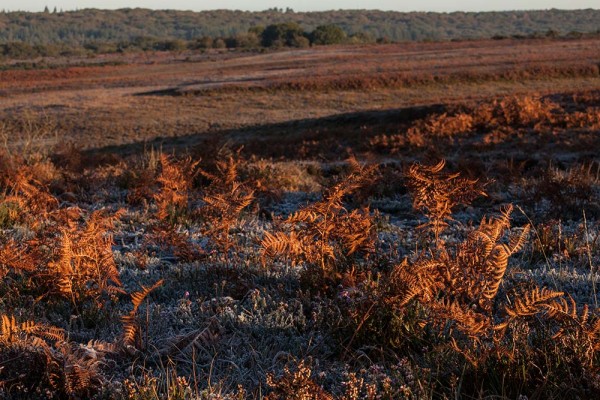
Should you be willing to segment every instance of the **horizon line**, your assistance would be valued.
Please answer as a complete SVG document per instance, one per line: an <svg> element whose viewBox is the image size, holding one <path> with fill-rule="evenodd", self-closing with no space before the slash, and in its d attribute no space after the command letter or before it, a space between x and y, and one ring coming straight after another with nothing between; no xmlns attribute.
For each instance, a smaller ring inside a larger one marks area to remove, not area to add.
<svg viewBox="0 0 600 400"><path fill-rule="evenodd" d="M200 10L177 8L160 8L138 7L104 8L87 7L85 8L77 8L65 10L61 8L59 12L63 13L72 12L78 12L90 10L105 11L139 10L160 11L175 11L199 13L203 12L226 11L256 13L266 12L295 13L320 13L342 11L371 11L388 12L409 14L410 13L426 13L441 14L464 13L487 13L510 12L552 11L585 11L590 10L599 11L600 9L591 7L571 9L553 7L553 8L516 9L494 10L482 10L478 11L474 10L432 11L419 10L405 11L387 9L351 8L345 9L341 8L337 9L297 11L291 8L287 9L276 7L260 10L256 10L225 8L206 9ZM8 13L16 13L20 12L27 13L46 13L45 9L39 11L3 8L1 12ZM59 7L47 6L51 13Z"/></svg>

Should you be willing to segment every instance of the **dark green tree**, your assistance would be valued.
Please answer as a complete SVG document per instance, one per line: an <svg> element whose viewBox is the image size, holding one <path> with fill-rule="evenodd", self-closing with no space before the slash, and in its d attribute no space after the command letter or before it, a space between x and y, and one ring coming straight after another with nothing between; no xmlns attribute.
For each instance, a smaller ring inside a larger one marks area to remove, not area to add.
<svg viewBox="0 0 600 400"><path fill-rule="evenodd" d="M339 26L332 24L327 25L322 25L317 27L310 35L311 43L319 45L327 45L338 44L343 43L346 39L346 34Z"/></svg>
<svg viewBox="0 0 600 400"><path fill-rule="evenodd" d="M297 23L291 22L286 23L273 24L266 27L261 36L261 44L266 47L276 47L291 46L298 47L297 44L303 41L298 39L305 36L304 31Z"/></svg>

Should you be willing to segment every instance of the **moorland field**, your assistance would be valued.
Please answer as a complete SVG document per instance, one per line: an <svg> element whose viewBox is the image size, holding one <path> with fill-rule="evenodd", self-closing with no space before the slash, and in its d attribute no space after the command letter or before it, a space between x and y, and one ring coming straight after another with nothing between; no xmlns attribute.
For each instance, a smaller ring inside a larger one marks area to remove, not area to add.
<svg viewBox="0 0 600 400"><path fill-rule="evenodd" d="M546 38L326 46L260 51L209 50L168 52L130 52L88 56L65 55L35 60L35 68L23 69L20 60L5 60L0 67L0 188L0 398L115 399L421 399L436 398L591 399L600 397L600 91L600 37Z"/></svg>

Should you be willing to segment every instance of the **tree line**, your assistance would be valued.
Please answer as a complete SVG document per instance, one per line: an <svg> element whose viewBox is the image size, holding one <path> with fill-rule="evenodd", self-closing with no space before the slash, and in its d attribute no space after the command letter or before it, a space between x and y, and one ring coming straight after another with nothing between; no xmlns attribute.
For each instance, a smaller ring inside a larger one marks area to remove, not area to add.
<svg viewBox="0 0 600 400"><path fill-rule="evenodd" d="M134 51L175 51L217 49L221 48L250 49L292 47L300 48L315 45L327 45L349 43L373 43L383 41L364 34L347 35L341 28L335 25L321 25L311 32L306 32L297 23L282 23L265 26L254 26L245 33L223 38L219 37L214 38L206 36L191 40L175 39L166 39L144 36L135 37L130 40L114 42L97 40L85 42L81 45L64 43L58 44L32 44L20 41L0 43L0 59L30 59L40 57L99 54Z"/></svg>
<svg viewBox="0 0 600 400"><path fill-rule="evenodd" d="M319 26L338 25L347 35L364 34L376 38L386 38L392 41L470 39L496 36L527 35L537 32L555 30L562 34L577 31L583 33L597 31L600 27L600 10L575 10L571 11L555 10L536 11L427 13L421 12L404 13L362 10L342 10L322 12L295 12L291 10L272 9L258 12L223 10L199 12L164 10L132 9L110 10L87 9L78 11L60 12L0 12L0 42L22 41L32 44L63 43L80 45L93 40L114 42L131 40L138 37L191 40L203 37L224 38L247 33L252 27L286 23L297 23L305 32L311 32Z"/></svg>
<svg viewBox="0 0 600 400"><path fill-rule="evenodd" d="M40 13L20 12L0 12L0 58L27 58L65 54L103 53L136 50L176 50L218 48L240 48L303 47L323 44L450 40L488 38L579 35L600 31L600 10L586 10L564 11L560 10L464 13L405 13L359 10L297 13L290 9L272 9L260 12L249 12L224 10L200 12L138 9L106 10L89 9L78 11L63 12L46 10Z"/></svg>

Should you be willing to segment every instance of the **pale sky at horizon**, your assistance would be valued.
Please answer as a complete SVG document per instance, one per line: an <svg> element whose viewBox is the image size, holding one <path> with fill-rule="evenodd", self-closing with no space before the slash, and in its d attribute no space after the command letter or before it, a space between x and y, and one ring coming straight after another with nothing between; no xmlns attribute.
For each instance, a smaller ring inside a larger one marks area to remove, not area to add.
<svg viewBox="0 0 600 400"><path fill-rule="evenodd" d="M297 11L317 11L341 9L373 9L403 11L432 11L441 12L464 11L495 11L545 9L555 8L560 9L571 9L600 8L600 0L529 0L525 1L509 0L490 0L483 2L479 0L458 0L454 1L434 0L407 1L389 0L283 0L231 0L211 1L171 0L167 2L158 0L29 0L0 0L0 9L11 11L42 11L46 5L51 9L55 7L65 11L88 8L112 9L127 8L138 8L192 10L196 11L216 9L228 9L258 11L274 7L283 8L289 7Z"/></svg>

